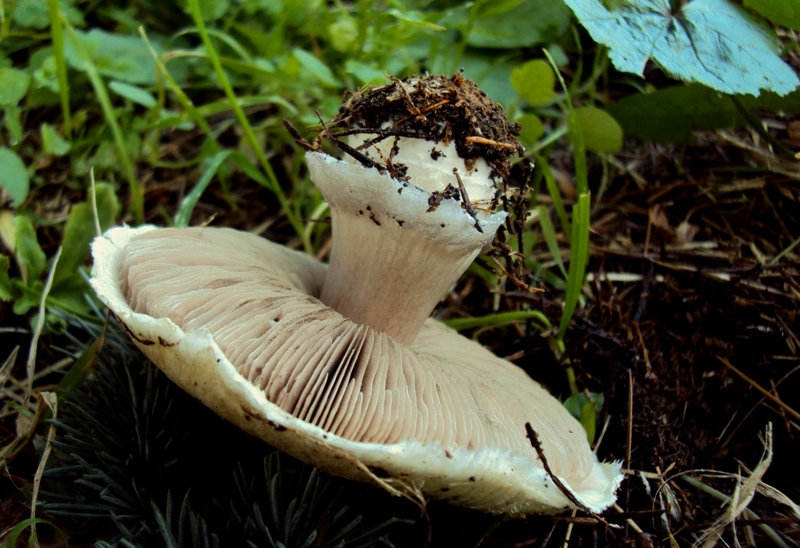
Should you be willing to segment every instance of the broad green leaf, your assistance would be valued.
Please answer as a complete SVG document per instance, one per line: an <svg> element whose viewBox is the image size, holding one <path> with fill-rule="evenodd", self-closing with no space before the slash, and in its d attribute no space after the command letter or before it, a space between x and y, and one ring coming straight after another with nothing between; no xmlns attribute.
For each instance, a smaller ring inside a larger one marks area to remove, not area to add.
<svg viewBox="0 0 800 548"><path fill-rule="evenodd" d="M32 223L28 217L22 216L16 216L14 220L15 230L15 237L14 250L24 283L29 286L39 279L41 275L46 269L46 257L38 242L35 230Z"/></svg>
<svg viewBox="0 0 800 548"><path fill-rule="evenodd" d="M666 88L651 93L631 95L620 100L610 106L608 111L621 125L626 135L640 139L681 144L687 144L693 142L693 131L700 130L737 127L744 122L729 97L714 90L698 84L691 84Z"/></svg>
<svg viewBox="0 0 800 548"><path fill-rule="evenodd" d="M525 114L516 120L521 126L521 132L519 137L524 146L531 146L537 142L544 134L544 127L539 117L534 114Z"/></svg>
<svg viewBox="0 0 800 548"><path fill-rule="evenodd" d="M31 291L23 291L17 299L13 301L12 311L17 315L25 315L32 309L37 308L40 303L41 293L43 289L43 285L41 281L35 281L29 287ZM32 326L36 324L31 323Z"/></svg>
<svg viewBox="0 0 800 548"><path fill-rule="evenodd" d="M796 0L744 0L745 6L754 10L777 25L800 31L800 3Z"/></svg>
<svg viewBox="0 0 800 548"><path fill-rule="evenodd" d="M332 87L338 86L339 83L330 69L325 63L309 52L300 48L293 49L293 55L306 71L321 82Z"/></svg>
<svg viewBox="0 0 800 548"><path fill-rule="evenodd" d="M0 173L2 173L2 177L0 177L0 187L6 190L13 200L13 205L18 206L27 198L30 178L25 165L21 158L12 150L5 147L0 147Z"/></svg>
<svg viewBox="0 0 800 548"><path fill-rule="evenodd" d="M8 256L0 253L0 300L6 301L10 301L14 299L13 285L9 277L10 260Z"/></svg>
<svg viewBox="0 0 800 548"><path fill-rule="evenodd" d="M749 95L740 96L739 98L744 105L750 109L761 109L793 115L800 115L800 87L796 90L788 95L781 96L772 92L766 92L756 97Z"/></svg>
<svg viewBox="0 0 800 548"><path fill-rule="evenodd" d="M122 82L118 81L110 81L108 87L118 95L135 103L148 108L153 108L158 104L153 95L143 88Z"/></svg>
<svg viewBox="0 0 800 548"><path fill-rule="evenodd" d="M608 111L620 123L626 135L640 139L681 144L693 143L693 131L700 130L734 128L745 124L745 120L728 96L698 84L690 84L665 88L651 93L632 95L624 98L609 106ZM800 115L800 89L782 97L772 92L766 92L757 97L750 95L737 96L746 108L752 110L761 109L793 115Z"/></svg>
<svg viewBox="0 0 800 548"><path fill-rule="evenodd" d="M139 84L156 84L156 64L147 46L139 36L121 35L114 34L98 29L94 29L87 33L75 30L76 36L101 75L128 83ZM76 47L71 40L65 40L65 55L68 62L72 67L80 71L86 71L85 63Z"/></svg>
<svg viewBox="0 0 800 548"><path fill-rule="evenodd" d="M520 5L525 0L485 0L482 2L477 2L477 4L482 4L479 8L478 17L486 17L504 13L513 9Z"/></svg>
<svg viewBox="0 0 800 548"><path fill-rule="evenodd" d="M60 309L71 314L84 315L92 315L93 311L90 302L87 298L91 293L91 291L87 284L87 280L81 272L77 271L72 274L67 276L52 287L48 296L49 301Z"/></svg>
<svg viewBox="0 0 800 548"><path fill-rule="evenodd" d="M599 108L586 106L575 109L575 115L582 131L584 143L587 149L595 152L612 153L622 149L623 130L612 116Z"/></svg>
<svg viewBox="0 0 800 548"><path fill-rule="evenodd" d="M18 69L1 67L0 70L0 107L6 107L15 106L20 102L27 92L29 87L31 78L28 73Z"/></svg>
<svg viewBox="0 0 800 548"><path fill-rule="evenodd" d="M554 92L555 76L552 69L546 61L539 59L529 61L512 71L510 79L513 87L523 99L533 106L541 106L546 104L552 99Z"/></svg>
<svg viewBox="0 0 800 548"><path fill-rule="evenodd" d="M569 11L562 0L525 0L512 9L496 14L478 18L470 31L468 38L469 45L477 47L510 49L530 46L554 41L568 30L571 18Z"/></svg>
<svg viewBox="0 0 800 548"><path fill-rule="evenodd" d="M40 131L42 139L43 151L47 154L57 156L62 156L68 152L70 148L70 143L59 134L53 126L47 123L42 123L40 127Z"/></svg>
<svg viewBox="0 0 800 548"><path fill-rule="evenodd" d="M90 196L86 201L76 205L72 208L65 227L62 245L62 252L54 278L55 285L76 272L80 266L84 264L89 253L89 247L92 240L97 236L93 210ZM113 187L109 184L99 183L96 187L96 199L100 231L104 230L113 224L120 210L120 206Z"/></svg>
<svg viewBox="0 0 800 548"><path fill-rule="evenodd" d="M671 9L669 0L627 0L617 3L609 11L600 0L565 0L581 23L589 32L594 40L609 47L609 55L616 68L622 71L642 75L647 61L651 59L673 77L689 82L698 82L727 93L746 93L757 95L763 88L784 95L795 89L800 83L796 74L779 56L780 46L772 30L760 19L728 0L692 0L675 11Z"/></svg>

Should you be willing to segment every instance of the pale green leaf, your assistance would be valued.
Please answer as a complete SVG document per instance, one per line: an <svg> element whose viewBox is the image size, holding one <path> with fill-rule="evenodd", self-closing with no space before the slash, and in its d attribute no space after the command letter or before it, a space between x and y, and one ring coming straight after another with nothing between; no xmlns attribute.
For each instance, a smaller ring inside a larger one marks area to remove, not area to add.
<svg viewBox="0 0 800 548"><path fill-rule="evenodd" d="M371 65L351 59L345 63L345 68L346 72L353 75L359 80L361 84L365 84L378 85L383 83L386 79L385 72Z"/></svg>
<svg viewBox="0 0 800 548"><path fill-rule="evenodd" d="M642 75L647 61L652 60L673 77L689 82L699 82L720 91L733 94L746 93L757 95L763 88L784 95L795 89L800 83L795 71L780 58L780 45L772 30L760 19L728 0L692 0L673 11L668 0L624 0L608 10L600 0L565 0L595 41L608 46L612 63L621 71Z"/></svg>
<svg viewBox="0 0 800 548"><path fill-rule="evenodd" d="M554 92L555 76L552 69L546 61L539 59L529 61L512 71L510 79L511 83L514 88L524 100L533 106L541 106L546 104L552 99Z"/></svg>
<svg viewBox="0 0 800 548"><path fill-rule="evenodd" d="M109 88L118 95L135 103L148 108L153 108L158 104L154 96L146 90L137 86L114 80L114 81L109 82Z"/></svg>
<svg viewBox="0 0 800 548"><path fill-rule="evenodd" d="M156 84L156 64L147 46L139 36L113 34L99 29L94 29L87 33L75 30L75 35L100 74L124 82L136 84ZM69 64L74 68L81 71L86 71L85 62L72 40L66 40L64 50L65 56Z"/></svg>
<svg viewBox="0 0 800 548"><path fill-rule="evenodd" d="M521 125L521 132L519 137L524 146L531 146L537 142L544 134L545 129L539 117L534 114L526 114L515 120Z"/></svg>
<svg viewBox="0 0 800 548"><path fill-rule="evenodd" d="M305 70L308 73L324 84L334 87L340 84L329 67L325 63L309 52L300 48L293 49L293 55Z"/></svg>
<svg viewBox="0 0 800 548"><path fill-rule="evenodd" d="M47 123L42 123L40 127L40 131L42 139L43 151L47 154L57 156L62 156L68 152L70 148L70 143L59 134L53 126Z"/></svg>
<svg viewBox="0 0 800 548"><path fill-rule="evenodd" d="M358 27L356 23L352 18L347 17L343 17L328 26L328 31L333 49L339 52L344 53L348 51L355 43L358 36Z"/></svg>
<svg viewBox="0 0 800 548"><path fill-rule="evenodd" d="M21 158L12 150L5 147L0 147L0 173L2 173L2 177L0 177L0 185L11 197L15 206L20 205L27 197L29 189L29 175L25 165Z"/></svg>
<svg viewBox="0 0 800 548"><path fill-rule="evenodd" d="M21 109L17 106L10 106L3 109L3 124L6 128L8 132L8 144L15 146L22 140L23 129L21 116L22 114Z"/></svg>
<svg viewBox="0 0 800 548"><path fill-rule="evenodd" d="M0 69L0 107L6 107L15 106L20 102L27 92L29 87L31 78L26 72L17 69L4 67Z"/></svg>
<svg viewBox="0 0 800 548"><path fill-rule="evenodd" d="M612 153L621 149L623 137L622 129L613 116L602 110L595 107L580 107L575 110L575 115L582 132L584 143L587 149L595 152Z"/></svg>
<svg viewBox="0 0 800 548"><path fill-rule="evenodd" d="M408 10L390 9L386 13L402 21L428 29L438 31L446 30L445 28L435 23L428 21L424 13L416 10Z"/></svg>

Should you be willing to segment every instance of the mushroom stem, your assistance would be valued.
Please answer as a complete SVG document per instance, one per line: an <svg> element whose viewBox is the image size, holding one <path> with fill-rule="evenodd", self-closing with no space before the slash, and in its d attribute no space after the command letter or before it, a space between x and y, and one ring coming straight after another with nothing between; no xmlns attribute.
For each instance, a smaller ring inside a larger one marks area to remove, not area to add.
<svg viewBox="0 0 800 548"><path fill-rule="evenodd" d="M356 220L343 219L344 213L332 211L333 246L330 263L320 299L323 303L356 322L388 334L401 344L411 344L440 299L456 282L481 249L466 250L447 248L397 225L377 226L367 216Z"/></svg>
<svg viewBox="0 0 800 548"><path fill-rule="evenodd" d="M443 199L434 209L430 205L431 194L407 183L393 179L385 172L338 160L322 153L307 153L307 160L312 178L331 206L333 242L330 264L320 298L323 303L355 322L388 334L400 343L411 344L435 306L485 246L490 244L498 226L505 218L505 212L487 214L483 220L476 220L466 211L458 197ZM477 221L483 232L476 230Z"/></svg>

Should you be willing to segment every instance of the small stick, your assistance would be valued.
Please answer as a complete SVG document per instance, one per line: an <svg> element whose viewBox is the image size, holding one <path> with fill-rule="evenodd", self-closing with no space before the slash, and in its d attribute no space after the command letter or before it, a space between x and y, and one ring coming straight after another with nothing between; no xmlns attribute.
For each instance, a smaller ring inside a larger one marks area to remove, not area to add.
<svg viewBox="0 0 800 548"><path fill-rule="evenodd" d="M370 158L336 138L331 134L321 116L320 111L315 111L319 119L323 129L323 132L344 152L359 162L366 167L375 167L379 169L384 168L380 164L370 159Z"/></svg>
<svg viewBox="0 0 800 548"><path fill-rule="evenodd" d="M453 173L457 180L462 199L462 204L466 211L475 221L475 228L480 233L484 233L480 225L475 211L470 201L462 180L456 168L453 168Z"/></svg>
<svg viewBox="0 0 800 548"><path fill-rule="evenodd" d="M411 97L402 81L394 77L390 77L394 84L398 85L408 103L409 111L412 114L416 116L423 116L419 109L415 106Z"/></svg>
<svg viewBox="0 0 800 548"><path fill-rule="evenodd" d="M477 136L470 136L465 138L466 141L471 143L487 145L517 150L515 149L519 148L515 145L487 139L483 137Z"/></svg>
<svg viewBox="0 0 800 548"><path fill-rule="evenodd" d="M512 283L521 289L531 293L539 293L547 291L542 288L536 288L531 286L520 280L506 269L494 256L488 255L492 260L500 269ZM489 270L493 272L493 270Z"/></svg>
<svg viewBox="0 0 800 548"><path fill-rule="evenodd" d="M610 527L618 528L618 526L610 524L583 504L577 498L552 471L547 460L537 433L534 431L529 422L525 423L526 432L526 436L539 457L545 470L555 484L559 489L576 507L589 514L599 521Z"/></svg>
<svg viewBox="0 0 800 548"><path fill-rule="evenodd" d="M317 151L315 147L301 136L297 129L290 123L288 119L284 118L282 120L285 127L289 132L292 136L297 144L303 148L308 151Z"/></svg>

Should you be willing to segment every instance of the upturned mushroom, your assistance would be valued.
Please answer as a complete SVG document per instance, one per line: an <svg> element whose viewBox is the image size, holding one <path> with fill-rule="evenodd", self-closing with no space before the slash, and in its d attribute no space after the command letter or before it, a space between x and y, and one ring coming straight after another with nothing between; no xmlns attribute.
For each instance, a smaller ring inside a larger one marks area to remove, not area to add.
<svg viewBox="0 0 800 548"><path fill-rule="evenodd" d="M312 178L330 205L333 237L330 265L245 232L213 228L165 229L150 227L112 229L93 243L92 286L142 351L175 382L232 423L293 455L337 475L378 484L396 493L422 494L494 513L555 513L572 507L597 512L612 504L621 478L620 463L600 463L587 442L585 432L556 399L517 367L429 317L436 304L483 249L489 246L507 213L497 210L498 186L510 173L509 155L523 152L501 110L472 83L459 76L414 78L355 94L320 136L336 140L349 159L340 160L321 152L317 142L306 156Z"/></svg>

